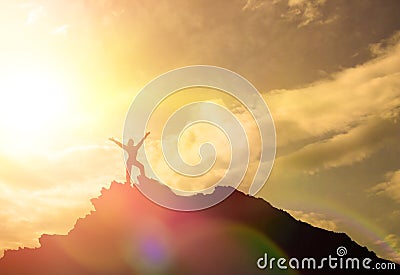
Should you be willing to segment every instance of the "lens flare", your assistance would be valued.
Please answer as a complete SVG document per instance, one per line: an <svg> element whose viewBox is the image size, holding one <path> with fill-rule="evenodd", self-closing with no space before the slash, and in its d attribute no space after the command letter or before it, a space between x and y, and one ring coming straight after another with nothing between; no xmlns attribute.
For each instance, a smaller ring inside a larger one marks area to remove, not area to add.
<svg viewBox="0 0 400 275"><path fill-rule="evenodd" d="M275 155L276 145L274 124L268 108L262 97L252 84L239 75L226 69L211 66L197 65L173 70L158 77L145 86L135 98L128 112L124 127L123 140L138 139L147 131L153 131L149 126L149 122L156 111L161 108L168 98L184 89L200 87L214 89L224 96L228 95L240 103L243 109L250 114L252 119L257 127L257 135L260 139L259 158L255 162L250 163L250 139L255 138L246 131L246 126L238 118L241 113L214 102L205 101L193 102L180 106L169 116L164 125L159 125L163 130L160 138L162 155L166 167L175 173L186 178L184 187L167 181L163 180L155 170L150 161L152 152L146 148L143 152L139 151L137 159L144 165L147 176L154 178L170 188L173 192L182 196L178 201L157 194L161 189L138 186L139 190L150 199L165 207L177 210L190 211L208 208L220 202L226 198L239 186L251 166L255 171L253 179L249 186L248 191L249 195L255 195L265 183L271 171ZM230 149L227 169L223 172L218 171L216 164L218 154L213 141L202 143L198 150L199 162L195 164L186 162L179 151L180 139L186 131L196 124L209 124L220 130L226 138ZM194 178L210 175L215 178L212 185L207 184L201 188L191 188ZM216 192L216 186L228 186L234 188L221 188ZM199 194L210 194L206 196L194 196Z"/></svg>

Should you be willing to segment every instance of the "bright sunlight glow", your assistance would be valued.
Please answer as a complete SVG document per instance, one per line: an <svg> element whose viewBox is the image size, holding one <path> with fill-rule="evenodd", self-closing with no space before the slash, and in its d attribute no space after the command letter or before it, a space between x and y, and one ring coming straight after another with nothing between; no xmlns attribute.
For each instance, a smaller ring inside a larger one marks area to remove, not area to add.
<svg viewBox="0 0 400 275"><path fill-rule="evenodd" d="M2 131L2 137L3 145L5 137L10 145L17 143L31 143L40 139L48 134L54 128L63 123L63 120L66 115L68 106L66 86L62 81L50 72L43 72L31 69L26 71L12 70L0 73L0 124Z"/></svg>

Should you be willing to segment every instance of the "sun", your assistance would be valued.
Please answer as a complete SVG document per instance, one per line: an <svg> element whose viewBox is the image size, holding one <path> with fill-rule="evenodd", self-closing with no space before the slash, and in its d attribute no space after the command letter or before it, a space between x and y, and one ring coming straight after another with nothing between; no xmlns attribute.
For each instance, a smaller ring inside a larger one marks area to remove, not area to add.
<svg viewBox="0 0 400 275"><path fill-rule="evenodd" d="M0 74L0 124L2 131L2 146L5 139L11 144L22 143L30 147L34 146L35 140L39 140L53 131L62 123L66 116L68 107L68 98L67 87L60 77L51 72L29 69L31 70L9 70Z"/></svg>

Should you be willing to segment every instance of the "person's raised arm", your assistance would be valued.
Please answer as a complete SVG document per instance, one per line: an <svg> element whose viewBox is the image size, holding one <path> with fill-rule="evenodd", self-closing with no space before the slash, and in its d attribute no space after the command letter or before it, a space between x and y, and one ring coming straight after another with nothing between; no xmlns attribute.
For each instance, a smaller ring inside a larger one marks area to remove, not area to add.
<svg viewBox="0 0 400 275"><path fill-rule="evenodd" d="M113 142L123 149L124 149L124 145L120 142L116 140L113 138L109 138L109 140Z"/></svg>
<svg viewBox="0 0 400 275"><path fill-rule="evenodd" d="M136 146L139 147L141 147L144 141L150 133L151 132L147 132L145 135L139 142Z"/></svg>

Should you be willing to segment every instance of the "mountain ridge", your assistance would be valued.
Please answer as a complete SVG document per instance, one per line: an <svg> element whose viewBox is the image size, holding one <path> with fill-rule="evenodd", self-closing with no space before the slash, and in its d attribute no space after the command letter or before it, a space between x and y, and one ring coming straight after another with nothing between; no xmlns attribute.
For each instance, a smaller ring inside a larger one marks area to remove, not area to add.
<svg viewBox="0 0 400 275"><path fill-rule="evenodd" d="M352 274L359 272L363 274L373 274L375 270L366 270L331 269L325 263L324 268L315 270L305 268L298 270L287 269L281 271L276 264L272 268L260 269L257 265L257 261L265 265L265 252L268 258L300 259L314 257L319 264L321 259L330 255L339 259L336 250L340 247L347 249L347 257L371 258L373 263L391 263L377 257L374 253L352 241L345 233L333 232L313 226L295 219L286 212L276 208L261 198L255 198L235 190L227 199L212 207L198 211L190 212L175 211L162 207L146 198L138 189L136 185L131 186L113 181L108 189L103 188L99 197L91 199L94 209L84 217L79 219L67 235L42 235L39 241L41 247L31 249L7 250L0 262L0 274L263 274L267 273L280 274L315 274L322 271L332 274ZM177 196L153 180L142 177L139 181L142 188L158 188L173 198ZM396 270L385 270L382 274L395 274ZM221 190L228 187L216 187ZM398 264L395 269L400 269Z"/></svg>

